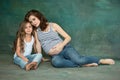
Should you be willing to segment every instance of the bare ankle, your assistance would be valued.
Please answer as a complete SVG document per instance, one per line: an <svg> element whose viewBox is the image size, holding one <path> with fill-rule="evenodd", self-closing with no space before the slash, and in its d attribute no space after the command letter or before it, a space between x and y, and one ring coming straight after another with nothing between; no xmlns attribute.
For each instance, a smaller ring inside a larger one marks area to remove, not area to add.
<svg viewBox="0 0 120 80"><path fill-rule="evenodd" d="M97 67L99 65L96 63L93 63L84 65L82 66L86 67Z"/></svg>

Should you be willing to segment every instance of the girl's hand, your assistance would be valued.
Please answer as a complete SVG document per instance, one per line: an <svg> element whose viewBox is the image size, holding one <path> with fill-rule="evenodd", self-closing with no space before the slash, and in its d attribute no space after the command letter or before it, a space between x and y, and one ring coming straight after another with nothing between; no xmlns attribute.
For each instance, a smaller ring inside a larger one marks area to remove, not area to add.
<svg viewBox="0 0 120 80"><path fill-rule="evenodd" d="M29 62L29 61L26 57L24 60L25 62Z"/></svg>

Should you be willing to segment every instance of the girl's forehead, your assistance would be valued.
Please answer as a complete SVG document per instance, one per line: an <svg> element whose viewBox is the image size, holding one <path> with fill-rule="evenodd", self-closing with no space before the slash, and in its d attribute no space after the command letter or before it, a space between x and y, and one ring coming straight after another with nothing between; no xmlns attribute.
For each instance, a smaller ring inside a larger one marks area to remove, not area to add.
<svg viewBox="0 0 120 80"><path fill-rule="evenodd" d="M26 22L26 27L28 27L32 25L28 22L27 24Z"/></svg>

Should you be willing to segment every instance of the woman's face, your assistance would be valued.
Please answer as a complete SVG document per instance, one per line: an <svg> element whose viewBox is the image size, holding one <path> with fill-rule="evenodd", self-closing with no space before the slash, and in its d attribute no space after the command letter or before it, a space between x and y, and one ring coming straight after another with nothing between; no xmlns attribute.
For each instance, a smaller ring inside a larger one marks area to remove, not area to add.
<svg viewBox="0 0 120 80"><path fill-rule="evenodd" d="M40 20L36 17L32 15L29 17L29 21L31 24L32 25L36 27L38 27L40 24Z"/></svg>

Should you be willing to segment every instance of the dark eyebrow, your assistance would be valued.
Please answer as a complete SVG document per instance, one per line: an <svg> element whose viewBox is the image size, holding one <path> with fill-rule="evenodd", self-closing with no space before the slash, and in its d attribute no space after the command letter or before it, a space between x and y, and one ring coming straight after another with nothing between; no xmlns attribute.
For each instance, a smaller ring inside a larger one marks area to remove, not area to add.
<svg viewBox="0 0 120 80"><path fill-rule="evenodd" d="M31 19L34 20L35 20L35 18Z"/></svg>
<svg viewBox="0 0 120 80"><path fill-rule="evenodd" d="M31 23L32 23L32 21L28 21Z"/></svg>

